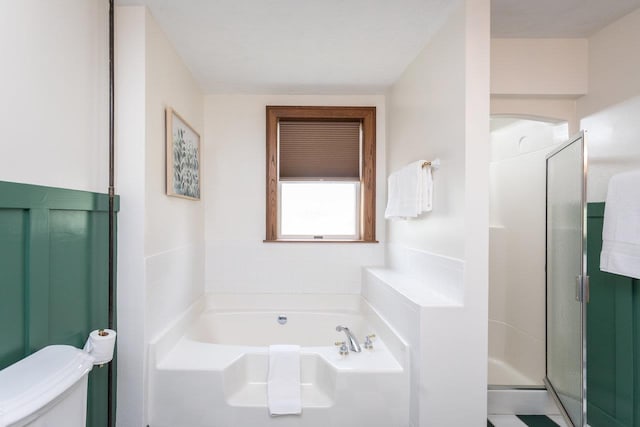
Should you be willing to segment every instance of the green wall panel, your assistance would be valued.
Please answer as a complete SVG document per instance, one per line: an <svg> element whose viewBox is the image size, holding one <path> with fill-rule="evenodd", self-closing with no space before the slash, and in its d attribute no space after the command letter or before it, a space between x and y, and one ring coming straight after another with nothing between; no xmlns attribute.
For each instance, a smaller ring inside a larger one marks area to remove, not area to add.
<svg viewBox="0 0 640 427"><path fill-rule="evenodd" d="M81 348L91 330L108 327L108 196L104 194L4 182L0 182L0 297L0 369L1 369L50 344L66 344ZM94 367L89 376L87 425L93 427L107 427L107 395L108 367Z"/></svg>
<svg viewBox="0 0 640 427"><path fill-rule="evenodd" d="M631 278L603 272L599 268L600 253L602 246L602 232L604 212L604 203L591 203L588 207L588 218L587 227L588 239L587 248L588 274L590 278L590 301L587 307L587 404L588 423L593 427L640 427L639 407L640 381L638 361L640 357L640 330L638 322L640 313L640 298L638 281Z"/></svg>
<svg viewBox="0 0 640 427"><path fill-rule="evenodd" d="M26 350L25 304L26 292L24 285L25 278L24 269L15 267L24 265L25 245L24 227L25 223L25 211L18 209L0 209L0 270L2 283L0 287L0 325L11 325L2 329L2 338L0 342L0 367L3 367L22 357Z"/></svg>
<svg viewBox="0 0 640 427"><path fill-rule="evenodd" d="M92 249L100 252L98 248L93 249L90 245L87 218L91 213L80 211L52 211L49 218L50 234L50 275L51 279L49 295L50 308L48 317L50 334L49 340L69 343L80 348L86 339L76 325L89 325L90 290L93 285L90 281L88 272L91 267L90 256ZM67 308L74 307L73 311Z"/></svg>

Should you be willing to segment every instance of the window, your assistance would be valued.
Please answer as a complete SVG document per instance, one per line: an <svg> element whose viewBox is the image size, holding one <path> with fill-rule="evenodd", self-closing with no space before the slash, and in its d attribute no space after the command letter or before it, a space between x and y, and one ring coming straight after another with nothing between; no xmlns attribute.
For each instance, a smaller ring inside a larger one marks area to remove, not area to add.
<svg viewBox="0 0 640 427"><path fill-rule="evenodd" d="M266 241L352 241L375 242L375 107L301 107L267 106L267 196Z"/></svg>

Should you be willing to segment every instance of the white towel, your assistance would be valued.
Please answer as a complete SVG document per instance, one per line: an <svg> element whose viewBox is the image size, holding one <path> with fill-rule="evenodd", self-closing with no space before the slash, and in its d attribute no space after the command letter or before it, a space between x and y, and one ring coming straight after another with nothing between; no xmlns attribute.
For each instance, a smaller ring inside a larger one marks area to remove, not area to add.
<svg viewBox="0 0 640 427"><path fill-rule="evenodd" d="M618 174L612 177L609 182L608 190L605 207L603 230L603 245L600 260L600 270L640 279L640 170Z"/></svg>
<svg viewBox="0 0 640 427"><path fill-rule="evenodd" d="M433 184L431 167L423 167L425 160L419 160L408 165L390 175L388 179L388 200L387 207L385 211L385 218L389 219L404 218L413 218L417 217L421 214L432 210L432 200Z"/></svg>
<svg viewBox="0 0 640 427"><path fill-rule="evenodd" d="M422 189L421 198L421 213L428 212L432 211L432 199L433 187L432 166L422 167L422 163L420 168L421 176Z"/></svg>
<svg viewBox="0 0 640 427"><path fill-rule="evenodd" d="M267 385L268 405L271 416L293 414L301 414L302 409L301 396L300 371L300 346L296 345L271 345L269 348L269 368Z"/></svg>

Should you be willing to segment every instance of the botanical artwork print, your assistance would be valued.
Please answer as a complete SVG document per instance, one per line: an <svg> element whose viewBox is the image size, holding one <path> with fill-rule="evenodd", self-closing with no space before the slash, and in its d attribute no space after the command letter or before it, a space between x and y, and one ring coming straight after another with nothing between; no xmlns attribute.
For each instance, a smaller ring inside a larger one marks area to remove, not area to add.
<svg viewBox="0 0 640 427"><path fill-rule="evenodd" d="M177 116L173 114L173 192L178 195L199 199L200 197L199 174L199 136L194 132Z"/></svg>

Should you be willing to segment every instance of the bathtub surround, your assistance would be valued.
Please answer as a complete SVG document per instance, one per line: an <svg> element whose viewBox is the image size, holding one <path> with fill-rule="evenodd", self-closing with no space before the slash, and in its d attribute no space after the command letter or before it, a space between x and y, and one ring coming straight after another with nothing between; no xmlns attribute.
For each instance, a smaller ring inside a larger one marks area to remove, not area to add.
<svg viewBox="0 0 640 427"><path fill-rule="evenodd" d="M388 243L386 252L387 258L385 268L400 272L409 279L417 282L417 289L427 289L431 292L441 296L443 300L448 301L453 305L462 305L464 301L464 261L456 258L443 256L393 243Z"/></svg>
<svg viewBox="0 0 640 427"><path fill-rule="evenodd" d="M203 425L202 420L221 426L239 425L276 426L291 422L302 427L369 425L373 427L408 426L408 392L409 370L406 343L396 335L394 330L364 299L356 295L339 295L209 294L198 301L150 345L150 425L163 427ZM282 341L299 346L302 416L272 418L269 414L267 384L269 373L269 345ZM335 324L349 325L357 336L364 340L365 335L376 334L373 349L365 349L360 353L340 355L334 342L344 336L335 330ZM284 315L288 321L282 325L277 319Z"/></svg>
<svg viewBox="0 0 640 427"><path fill-rule="evenodd" d="M116 51L117 147L118 159L117 184L122 196L123 213L120 231L118 292L119 354L118 375L123 379L118 385L117 426L147 425L147 344L165 329L204 293L204 203L165 196L165 107L172 106L201 134L203 129L203 97L199 88L153 17L142 7L118 7L116 11Z"/></svg>
<svg viewBox="0 0 640 427"><path fill-rule="evenodd" d="M178 311L180 307L188 307L202 295L202 289L196 285L204 283L204 245L201 241L193 244L181 246L156 254L145 257L147 303L150 308L147 312L148 332L149 339L152 339L163 331L183 311Z"/></svg>
<svg viewBox="0 0 640 427"><path fill-rule="evenodd" d="M433 327L435 318L446 309L459 311L463 308L464 286L463 280L464 268L463 261L431 254L426 252L390 244L388 250L389 259L385 268L366 268L363 272L363 296L394 328L397 332L409 345L409 354L411 371L410 384L410 403L411 425L418 426L423 424L429 415L423 413L428 403L421 394L422 389L429 386L432 381L430 371L435 368L428 359L435 353L434 349L447 344L440 343L442 329Z"/></svg>

